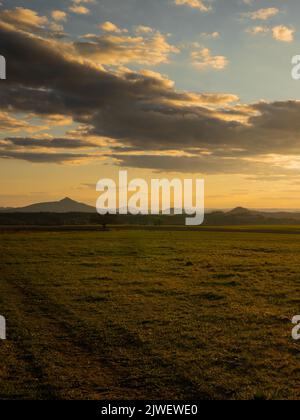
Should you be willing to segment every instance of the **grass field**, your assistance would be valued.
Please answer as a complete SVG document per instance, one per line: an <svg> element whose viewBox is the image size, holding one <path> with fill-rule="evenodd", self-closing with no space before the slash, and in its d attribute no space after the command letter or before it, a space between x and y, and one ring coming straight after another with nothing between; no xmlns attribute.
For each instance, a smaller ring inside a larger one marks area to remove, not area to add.
<svg viewBox="0 0 300 420"><path fill-rule="evenodd" d="M0 245L0 313L8 319L7 341L0 341L0 398L78 399L180 399L253 399L300 398L299 376L300 372L300 343L291 339L291 318L300 312L300 234L286 234L281 226L278 233L257 233L258 228L243 232L220 232L177 230L113 230L105 232L24 232L2 233Z"/></svg>

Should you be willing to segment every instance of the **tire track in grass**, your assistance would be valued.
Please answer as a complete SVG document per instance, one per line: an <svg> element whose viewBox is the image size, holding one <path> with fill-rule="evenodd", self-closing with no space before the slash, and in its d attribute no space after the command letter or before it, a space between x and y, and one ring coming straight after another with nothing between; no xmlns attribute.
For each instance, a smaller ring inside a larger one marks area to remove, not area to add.
<svg viewBox="0 0 300 420"><path fill-rule="evenodd" d="M81 313L82 317L62 304L53 300L38 288L30 284L23 285L19 283L15 285L26 297L31 302L35 302L35 312L51 320L65 334L75 347L80 348L81 354L85 353L90 362L88 367L93 370L98 362L113 375L113 383L108 385L109 391L106 398L181 398L212 399L213 395L207 390L203 390L176 367L153 352L138 336L119 324L110 321L101 328L84 319L86 312Z"/></svg>
<svg viewBox="0 0 300 420"><path fill-rule="evenodd" d="M32 386L35 382L35 378L30 373L24 360L22 360L17 352L17 348L13 342L9 340L4 341L0 343L0 357L1 361L0 376L0 400L7 400L32 399L37 397L38 393L37 389ZM30 393L28 393L29 387L31 385Z"/></svg>
<svg viewBox="0 0 300 420"><path fill-rule="evenodd" d="M27 389L27 394L24 398L45 399L80 398L79 399L106 397L109 390L107 386L113 384L107 373L100 364L99 359L93 360L93 374L87 379L87 368L91 362L91 355L67 340L63 333L59 328L61 323L57 321L54 317L48 316L47 301L31 291L29 284L25 286L15 281L7 281L4 288L12 298L12 302L5 308L10 324L10 339L17 353L17 357L25 365ZM105 376L105 386L99 386L99 378L102 382Z"/></svg>
<svg viewBox="0 0 300 420"><path fill-rule="evenodd" d="M38 397L37 381L28 365L28 361L21 357L22 356L15 339L18 330L16 317L18 313L16 303L19 297L15 295L15 290L12 296L11 292L8 288L6 283L3 279L4 275L3 267L1 265L2 278L0 284L0 300L1 314L3 314L7 320L7 340L3 341L0 341L0 357L1 361L0 374L0 400L11 399L11 400L20 399L33 399Z"/></svg>
<svg viewBox="0 0 300 420"><path fill-rule="evenodd" d="M39 361L35 356L35 351L33 347L33 338L27 324L28 318L21 316L20 308L22 308L23 300L16 288L12 288L10 282L6 282L6 287L3 287L11 298L8 306L2 304L2 307L6 313L9 330L8 340L12 343L13 348L16 354L17 361L20 361L25 372L24 385L27 384L26 390L24 389L25 398L44 399L44 398L57 399L57 392L50 384L48 380L43 367Z"/></svg>

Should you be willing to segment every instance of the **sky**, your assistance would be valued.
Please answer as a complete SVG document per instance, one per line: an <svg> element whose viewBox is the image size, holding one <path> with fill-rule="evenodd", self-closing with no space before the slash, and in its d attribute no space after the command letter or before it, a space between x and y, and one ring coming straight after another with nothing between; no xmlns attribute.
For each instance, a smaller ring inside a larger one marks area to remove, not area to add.
<svg viewBox="0 0 300 420"><path fill-rule="evenodd" d="M8 79L0 81L0 206L21 206L35 202L58 200L67 196L93 205L98 197L95 186L100 177L117 179L119 169L127 169L131 178L204 178L206 182L206 208L229 208L236 207L300 209L300 147L300 82L292 79L292 57L300 54L299 1L295 0L53 0L2 0L0 8L0 54L6 58Z"/></svg>

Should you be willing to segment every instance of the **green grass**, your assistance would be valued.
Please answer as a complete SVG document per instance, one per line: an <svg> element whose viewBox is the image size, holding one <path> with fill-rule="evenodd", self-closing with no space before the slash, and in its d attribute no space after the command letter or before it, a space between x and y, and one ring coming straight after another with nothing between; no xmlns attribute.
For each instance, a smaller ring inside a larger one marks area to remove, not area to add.
<svg viewBox="0 0 300 420"><path fill-rule="evenodd" d="M298 380L300 369L300 343L291 340L291 318L300 312L300 238L299 234L256 233L252 232L218 232L179 230L115 230L104 232L34 232L1 234L0 253L0 314L6 316L8 325L8 340L0 342L0 398L109 399L175 399L179 398L228 399L299 399L300 395Z"/></svg>

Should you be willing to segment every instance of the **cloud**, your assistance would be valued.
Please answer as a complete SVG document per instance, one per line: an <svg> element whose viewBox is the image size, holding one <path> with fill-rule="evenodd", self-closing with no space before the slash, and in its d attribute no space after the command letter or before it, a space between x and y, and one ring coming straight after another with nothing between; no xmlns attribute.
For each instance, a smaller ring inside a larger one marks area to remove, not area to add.
<svg viewBox="0 0 300 420"><path fill-rule="evenodd" d="M121 29L116 25L109 21L107 21L100 25L99 26L103 31L108 32L120 33L124 32L128 32L128 30L125 30Z"/></svg>
<svg viewBox="0 0 300 420"><path fill-rule="evenodd" d="M74 5L69 7L69 9L72 13L82 15L86 15L90 13L90 10L87 8L83 6L75 5L74 3Z"/></svg>
<svg viewBox="0 0 300 420"><path fill-rule="evenodd" d="M137 25L135 29L136 33L142 33L147 34L155 32L156 31L152 28L148 26L141 25Z"/></svg>
<svg viewBox="0 0 300 420"><path fill-rule="evenodd" d="M278 25L280 26L273 27L272 30L273 38L279 41L286 42L292 42L294 39L294 29L283 25Z"/></svg>
<svg viewBox="0 0 300 420"><path fill-rule="evenodd" d="M2 132L13 132L21 130L30 130L31 128L30 124L22 119L18 119L11 115L7 112L0 112L0 128Z"/></svg>
<svg viewBox="0 0 300 420"><path fill-rule="evenodd" d="M21 7L17 7L14 9L7 9L0 12L0 17L2 21L13 25L17 25L21 29L29 30L33 28L39 28L43 27L49 23L47 17L38 15L38 13L30 9L25 8Z"/></svg>
<svg viewBox="0 0 300 420"><path fill-rule="evenodd" d="M65 21L67 20L67 16L66 12L59 10L53 10L51 14L52 18L56 21Z"/></svg>
<svg viewBox="0 0 300 420"><path fill-rule="evenodd" d="M24 113L15 115L8 110L8 112L0 112L0 127L2 134L9 133L17 133L21 132L32 133L36 133L40 131L48 130L52 125L58 126L63 124L67 125L71 123L73 119L67 119L61 116L55 116L44 119L39 123L33 114L28 114Z"/></svg>
<svg viewBox="0 0 300 420"><path fill-rule="evenodd" d="M245 31L247 32L251 34L251 35L255 35L266 34L270 32L270 28L265 26L254 26L256 27L249 28Z"/></svg>
<svg viewBox="0 0 300 420"><path fill-rule="evenodd" d="M211 53L210 49L206 48L204 48L200 51L194 52L191 53L192 61L194 66L200 69L204 69L211 68L217 70L222 70L226 67L227 67L229 63L228 59L224 56L213 56Z"/></svg>
<svg viewBox="0 0 300 420"><path fill-rule="evenodd" d="M257 10L253 12L245 13L244 16L248 17L253 20L267 20L279 14L280 10L277 8L272 7L270 8L264 8Z"/></svg>
<svg viewBox="0 0 300 420"><path fill-rule="evenodd" d="M211 7L207 5L201 0L175 0L175 4L179 6L185 6L190 7L190 8L199 10L202 12L209 12L211 9Z"/></svg>
<svg viewBox="0 0 300 420"><path fill-rule="evenodd" d="M91 4L95 3L96 0L72 0L74 4Z"/></svg>
<svg viewBox="0 0 300 420"><path fill-rule="evenodd" d="M90 9L88 9L85 5L91 4L95 3L95 0L72 0L72 4L69 8L70 11L75 14L82 15L86 15L90 14Z"/></svg>
<svg viewBox="0 0 300 420"><path fill-rule="evenodd" d="M53 21L49 20L46 16L41 16L35 11L21 7L17 7L12 9L0 11L0 20L4 23L12 27L16 30L20 31L24 31L30 33L56 38L61 38L65 36L62 26L58 24L55 20Z"/></svg>
<svg viewBox="0 0 300 420"><path fill-rule="evenodd" d="M0 158L24 160L29 162L38 163L78 163L95 157L94 152L99 145L97 142L93 143L85 139L67 138L56 138L22 137L8 137L0 141ZM73 152L79 149L91 149L83 154L81 153ZM98 160L102 156L98 154Z"/></svg>
<svg viewBox="0 0 300 420"><path fill-rule="evenodd" d="M264 35L270 33L272 34L273 39L283 42L293 42L294 38L295 31L293 28L282 25L278 25L280 26L271 27L263 26L257 26L252 28L248 28L246 32L250 33L252 35Z"/></svg>
<svg viewBox="0 0 300 420"><path fill-rule="evenodd" d="M169 62L169 55L180 52L178 48L168 43L167 39L162 33L156 32L143 36L136 36L109 34L101 35L93 35L89 34L84 36L84 40L75 43L74 45L79 54L96 62L103 65L122 65L130 63L135 63L151 66Z"/></svg>
<svg viewBox="0 0 300 420"><path fill-rule="evenodd" d="M211 33L205 32L204 32L200 35L204 38L211 39L215 39L220 38L220 33L216 31L212 32L209 32Z"/></svg>
<svg viewBox="0 0 300 420"><path fill-rule="evenodd" d="M54 163L58 164L67 163L76 163L80 161L89 157L88 155L82 154L55 153L25 152L13 151L9 151L0 149L0 159L9 159L22 160L33 163Z"/></svg>
<svg viewBox="0 0 300 420"><path fill-rule="evenodd" d="M192 173L206 175L217 175L221 173L226 175L243 174L241 175L253 174L257 174L257 177L267 179L270 177L278 176L279 173L281 177L288 176L297 176L297 170L282 168L275 164L269 163L267 167L265 162L246 159L226 158L215 156L200 155L196 156L173 156L141 155L143 156L115 154L114 157L119 166L154 170L160 172L173 172Z"/></svg>
<svg viewBox="0 0 300 420"><path fill-rule="evenodd" d="M0 157L10 159L21 159L32 162L51 162L56 163L80 161L108 156L120 164L162 170L192 171L202 173L239 173L276 174L298 172L297 159L291 160L290 156L297 156L300 148L300 101L259 102L249 105L239 104L237 96L230 94L177 91L172 81L159 73L147 70L140 72L120 68L115 72L101 68L93 61L79 54L72 44L54 39L48 39L0 21L0 49L9 64L9 77L1 87L0 105L3 113L21 113L43 117L48 120L56 114L85 128L85 138L66 138L48 139L43 136L23 138L12 137L2 140L0 148ZM89 139L104 138L111 142L108 147ZM30 60L25 52L30 51ZM205 53L204 58L212 55Z"/></svg>
<svg viewBox="0 0 300 420"><path fill-rule="evenodd" d="M11 137L4 139L4 144L12 145L22 147L31 148L35 148L66 149L71 149L86 148L97 147L97 143L91 143L85 140L66 138L29 138Z"/></svg>

